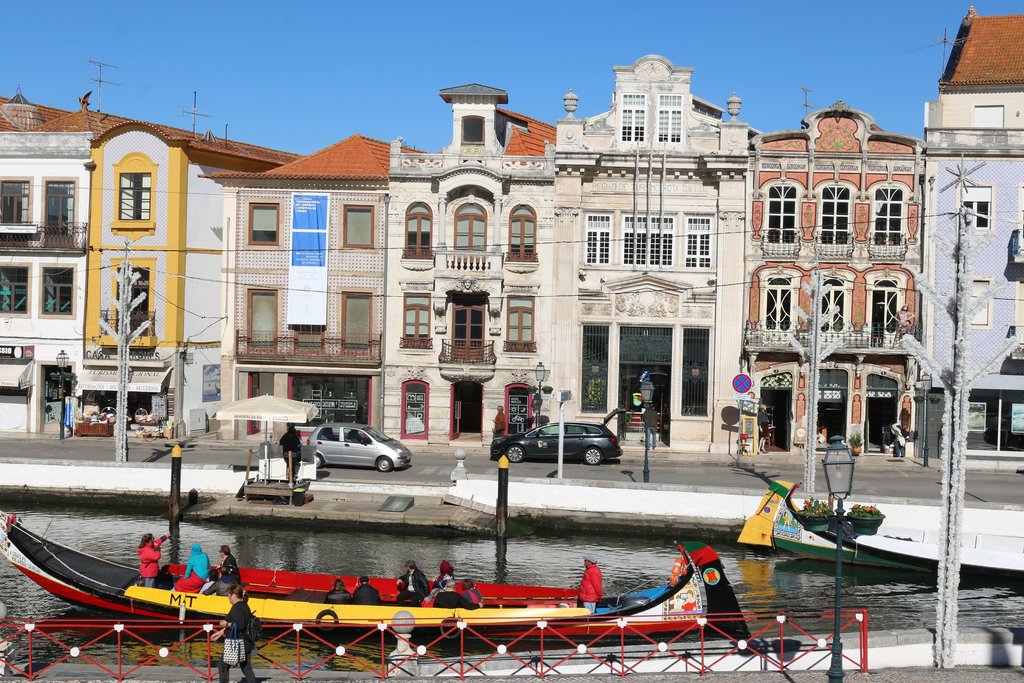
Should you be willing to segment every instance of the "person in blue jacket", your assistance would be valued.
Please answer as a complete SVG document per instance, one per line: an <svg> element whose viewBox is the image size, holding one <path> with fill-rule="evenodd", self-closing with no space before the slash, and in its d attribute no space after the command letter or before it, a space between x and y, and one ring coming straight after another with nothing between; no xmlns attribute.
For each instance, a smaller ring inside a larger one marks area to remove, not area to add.
<svg viewBox="0 0 1024 683"><path fill-rule="evenodd" d="M198 593L206 582L210 572L210 563L209 558L198 542L192 545L192 551L183 576L175 585L173 590L179 592Z"/></svg>

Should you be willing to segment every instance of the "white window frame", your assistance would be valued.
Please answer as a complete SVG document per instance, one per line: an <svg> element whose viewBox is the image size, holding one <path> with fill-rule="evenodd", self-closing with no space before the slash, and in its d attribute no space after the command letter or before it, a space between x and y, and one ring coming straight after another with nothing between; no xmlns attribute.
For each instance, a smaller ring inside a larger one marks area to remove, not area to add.
<svg viewBox="0 0 1024 683"><path fill-rule="evenodd" d="M831 185L822 189L821 200L819 242L823 244L846 244L851 237L853 201L853 194L848 186ZM827 242L823 239L827 233L831 236L831 241ZM832 211L826 214L826 205L832 205ZM844 203L846 207L845 213L841 212L839 208ZM829 221L828 227L825 222Z"/></svg>
<svg viewBox="0 0 1024 683"><path fill-rule="evenodd" d="M970 321L970 327L974 329L992 329L992 300L989 299L983 308L977 311ZM981 292L987 292L993 283L993 278L974 278L971 283L970 302L972 307Z"/></svg>
<svg viewBox="0 0 1024 683"><path fill-rule="evenodd" d="M973 105L972 117L973 119L973 127L977 128L1000 129L1005 127L1005 109L1003 105L979 105Z"/></svg>
<svg viewBox="0 0 1024 683"><path fill-rule="evenodd" d="M766 240L770 243L797 243L799 233L799 198L795 186L779 184L769 188L767 206ZM785 211L786 204L792 202L792 214ZM785 227L789 220L793 221L791 227ZM771 240L773 234L778 237L778 241ZM776 192L781 196L772 196ZM773 222L778 222L774 227ZM792 196L786 196L791 192Z"/></svg>
<svg viewBox="0 0 1024 683"><path fill-rule="evenodd" d="M872 238L876 244L901 244L905 218L904 201L905 191L899 187L879 187L874 191L874 220L872 226ZM884 223L884 230L879 230L879 222ZM899 199L897 200L892 197L899 192ZM878 241L878 236L884 236L883 241ZM883 199L879 199L880 194L884 195ZM896 240L891 238L896 234Z"/></svg>
<svg viewBox="0 0 1024 683"><path fill-rule="evenodd" d="M686 230L683 238L684 242L684 267L688 269L709 269L713 267L713 217L709 215L695 215L686 217Z"/></svg>
<svg viewBox="0 0 1024 683"><path fill-rule="evenodd" d="M659 98L657 124L658 128L657 137L657 142L676 143L682 142L682 124L683 104L684 100L683 95L673 94L661 94Z"/></svg>
<svg viewBox="0 0 1024 683"><path fill-rule="evenodd" d="M962 202L964 207L970 209L974 212L974 230L980 232L990 232L994 229L992 219L994 213L992 209L994 190L991 186L964 187L962 194Z"/></svg>
<svg viewBox="0 0 1024 683"><path fill-rule="evenodd" d="M648 231L646 214L637 214L636 219L636 229L634 229L633 215L624 215L622 220L623 242L623 265L641 266L672 267L674 260L675 220L674 216L665 216L660 219L656 216L650 216L650 246L647 246Z"/></svg>
<svg viewBox="0 0 1024 683"><path fill-rule="evenodd" d="M793 278L789 276L775 276L768 278L765 286L764 309L762 317L764 328L771 331L789 331L794 330L794 304L795 290L793 283ZM777 318L785 317L785 328L780 323L773 327L769 327L769 320L773 312ZM786 285L775 284L775 280L786 280Z"/></svg>
<svg viewBox="0 0 1024 683"><path fill-rule="evenodd" d="M610 265L612 218L611 214L588 214L586 218L586 239L584 260L587 265Z"/></svg>
<svg viewBox="0 0 1024 683"><path fill-rule="evenodd" d="M821 330L825 332L843 332L848 331L848 312L849 298L847 294L847 286L845 282L837 278L829 278L824 281L826 285L831 284L832 288L818 301L821 307L822 315L834 305L838 304L839 311L830 319L826 319Z"/></svg>
<svg viewBox="0 0 1024 683"><path fill-rule="evenodd" d="M646 140L646 129L647 95L639 93L622 93L621 98L620 129L620 138L622 142L641 143Z"/></svg>

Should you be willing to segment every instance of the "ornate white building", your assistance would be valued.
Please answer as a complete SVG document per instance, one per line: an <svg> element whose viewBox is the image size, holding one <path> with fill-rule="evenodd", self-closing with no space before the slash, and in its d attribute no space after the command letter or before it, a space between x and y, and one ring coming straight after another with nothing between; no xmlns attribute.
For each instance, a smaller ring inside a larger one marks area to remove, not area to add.
<svg viewBox="0 0 1024 683"><path fill-rule="evenodd" d="M677 449L725 452L736 436L736 404L729 381L740 368L743 288L743 246L748 126L737 120L740 98L729 98L729 120L723 120L723 109L691 94L692 68L675 66L664 57L649 54L629 66L614 67L615 91L611 110L586 118L575 117L578 99L571 91L565 98L566 117L557 124L554 242L570 246L556 252L553 321L556 342L551 351L555 387L573 389L574 399L566 412L596 422L616 408L629 409L642 372L649 372L654 385L653 402L661 417L660 439Z"/></svg>
<svg viewBox="0 0 1024 683"><path fill-rule="evenodd" d="M384 430L404 440L427 440L432 443L463 437L477 441L490 441L495 410L502 405L509 417L507 430L523 430L534 418L527 390L536 384L534 369L539 362L550 362L553 347L559 344L538 321L550 321L552 271L555 247L552 243L555 127L499 107L509 101L505 90L474 84L439 91L441 98L452 106L452 142L438 153L428 154L402 149L400 141L392 142L386 278L388 285L383 346L387 360L384 381Z"/></svg>

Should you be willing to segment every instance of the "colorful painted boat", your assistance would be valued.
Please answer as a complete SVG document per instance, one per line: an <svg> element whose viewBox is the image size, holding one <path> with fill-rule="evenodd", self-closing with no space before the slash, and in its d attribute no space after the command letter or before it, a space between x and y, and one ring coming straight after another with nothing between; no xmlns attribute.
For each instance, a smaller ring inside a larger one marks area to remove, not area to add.
<svg viewBox="0 0 1024 683"><path fill-rule="evenodd" d="M255 614L266 621L319 622L360 629L392 622L400 611L411 613L417 627L453 627L459 621L494 635L517 634L541 621L562 622L562 633L590 633L623 619L635 633L679 633L683 624L716 614L715 627L732 636L746 637L747 629L736 598L715 550L701 543L682 544L665 584L602 599L594 614L577 606L577 590L567 588L479 583L485 606L476 610L402 606L395 604L395 579L388 578L370 579L386 604L379 606L326 604L326 595L337 578L347 579L347 585L353 585L353 577L244 568L239 572ZM25 575L52 594L71 603L105 611L176 620L183 618L221 618L230 607L227 597L186 593L138 586L138 568L99 558L48 540L26 528L14 515L0 515L0 552Z"/></svg>
<svg viewBox="0 0 1024 683"><path fill-rule="evenodd" d="M740 543L774 548L812 558L836 562L836 537L828 531L810 532L801 524L799 511L791 499L799 485L778 480L771 483L761 501L757 512L748 518L738 539ZM887 528L884 523L876 535L844 538L842 554L844 563L908 570L937 572L939 553L937 535L920 530ZM1024 537L1015 537L965 533L961 550L961 570L962 574L1024 579Z"/></svg>

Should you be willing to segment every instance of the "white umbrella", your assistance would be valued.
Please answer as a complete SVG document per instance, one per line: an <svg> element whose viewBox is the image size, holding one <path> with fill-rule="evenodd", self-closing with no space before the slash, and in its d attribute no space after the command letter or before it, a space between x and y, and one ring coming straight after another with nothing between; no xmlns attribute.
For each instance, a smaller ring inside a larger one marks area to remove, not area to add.
<svg viewBox="0 0 1024 683"><path fill-rule="evenodd" d="M270 395L264 395L233 402L219 409L214 417L219 420L251 420L267 422L288 422L305 423L318 414L319 408L313 404L292 400Z"/></svg>

